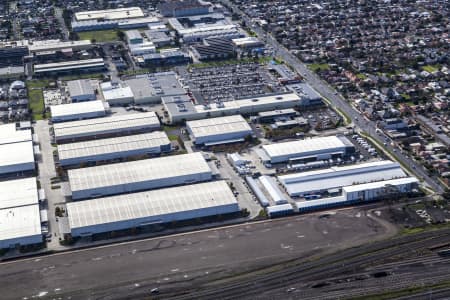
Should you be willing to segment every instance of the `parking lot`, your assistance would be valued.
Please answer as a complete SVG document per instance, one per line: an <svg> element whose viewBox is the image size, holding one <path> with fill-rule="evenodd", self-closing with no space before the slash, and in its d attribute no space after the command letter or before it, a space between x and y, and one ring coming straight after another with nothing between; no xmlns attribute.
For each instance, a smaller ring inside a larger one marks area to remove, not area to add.
<svg viewBox="0 0 450 300"><path fill-rule="evenodd" d="M258 63L244 63L238 64L228 65L221 67L191 68L187 73L186 82L198 101L202 103L213 101L229 101L235 99L261 95L283 91L285 89L281 85L273 80L266 69Z"/></svg>

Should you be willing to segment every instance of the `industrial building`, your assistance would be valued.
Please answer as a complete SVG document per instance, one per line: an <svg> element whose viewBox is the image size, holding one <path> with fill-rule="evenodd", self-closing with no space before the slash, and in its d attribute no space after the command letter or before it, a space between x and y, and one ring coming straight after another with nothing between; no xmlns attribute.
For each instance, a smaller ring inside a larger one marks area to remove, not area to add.
<svg viewBox="0 0 450 300"><path fill-rule="evenodd" d="M16 130L16 124L6 124L4 125L0 125L0 175L10 175L25 172L31 172L35 170L34 149L32 138L31 130Z"/></svg>
<svg viewBox="0 0 450 300"><path fill-rule="evenodd" d="M119 194L134 192L165 187L212 180L212 171L200 152L193 153L156 158L115 164L71 170L68 171L69 182L72 193L72 199L77 200Z"/></svg>
<svg viewBox="0 0 450 300"><path fill-rule="evenodd" d="M172 39L166 32L158 30L147 30L146 29L145 34L150 41L157 47L162 47L172 45L170 44L174 41Z"/></svg>
<svg viewBox="0 0 450 300"><path fill-rule="evenodd" d="M171 123L178 123L187 120L195 120L213 117L217 117L227 115L237 115L235 114L248 115L257 114L258 112L297 107L301 106L302 100L296 93L285 93L283 94L278 94L241 99L223 102L218 102L207 104L194 104L189 97L162 97L162 101Z"/></svg>
<svg viewBox="0 0 450 300"><path fill-rule="evenodd" d="M258 38L254 37L244 37L242 38L232 39L232 42L235 48L236 49L240 49L244 51L246 51L257 48L262 48L265 46L263 42L261 42Z"/></svg>
<svg viewBox="0 0 450 300"><path fill-rule="evenodd" d="M223 59L235 56L235 50L233 45L230 39L218 37L211 37L203 39L203 44L196 45L192 47L194 55L198 60Z"/></svg>
<svg viewBox="0 0 450 300"><path fill-rule="evenodd" d="M56 105L50 106L51 116L52 122L62 122L94 118L101 117L105 116L107 111L109 108L108 104L100 100L91 101L75 103Z"/></svg>
<svg viewBox="0 0 450 300"><path fill-rule="evenodd" d="M288 204L287 198L278 187L274 179L271 177L263 175L258 178L259 181L267 192L270 197L276 205Z"/></svg>
<svg viewBox="0 0 450 300"><path fill-rule="evenodd" d="M184 18L171 18L167 20L169 24L182 38L185 43L195 43L203 41L203 39L212 37L225 38L230 40L232 39L244 37L244 34L239 29L239 27L227 19L221 14L212 14L202 15Z"/></svg>
<svg viewBox="0 0 450 300"><path fill-rule="evenodd" d="M76 51L87 50L93 48L94 46L90 40L68 41L64 41L57 39L52 40L34 41L28 41L28 47L31 54L35 54L45 52L52 52L61 51L65 49L71 49L72 51Z"/></svg>
<svg viewBox="0 0 450 300"><path fill-rule="evenodd" d="M119 159L136 156L144 156L158 154L162 152L169 152L171 149L171 144L165 132L157 131L156 132L127 136L104 139L59 145L58 149L59 165L64 166L77 165L87 163Z"/></svg>
<svg viewBox="0 0 450 300"><path fill-rule="evenodd" d="M23 142L32 141L32 133L30 129L23 129L17 128L15 123L8 123L10 124L6 124L0 125L0 145L16 143Z"/></svg>
<svg viewBox="0 0 450 300"><path fill-rule="evenodd" d="M394 179L348 186L342 188L342 195L334 197L317 199L304 201L295 202L299 212L305 212L317 210L334 208L341 206L358 204L366 202L379 200L387 196L394 197L398 197L403 194L404 195L412 192L417 188L419 181L413 177L406 177L404 178Z"/></svg>
<svg viewBox="0 0 450 300"><path fill-rule="evenodd" d="M53 125L55 139L57 143L61 143L110 137L127 135L148 132L160 129L160 120L154 112L146 112L144 113L137 113L85 120L59 123Z"/></svg>
<svg viewBox="0 0 450 300"><path fill-rule="evenodd" d="M196 15L208 14L209 12L210 5L203 3L198 0L189 0L177 1L170 0L159 3L157 7L163 17L182 17Z"/></svg>
<svg viewBox="0 0 450 300"><path fill-rule="evenodd" d="M78 102L94 100L96 99L96 94L94 89L89 79L83 79L79 80L67 81L67 88L72 102Z"/></svg>
<svg viewBox="0 0 450 300"><path fill-rule="evenodd" d="M176 73L172 72L163 72L157 73L139 75L132 79L129 79L119 83L105 82L100 85L102 94L105 100L112 106L117 105L138 104L136 105L160 103L162 96L168 96L181 95L186 93L178 80Z"/></svg>
<svg viewBox="0 0 450 300"><path fill-rule="evenodd" d="M142 34L137 30L130 30L125 32L126 39L128 44L139 44L144 42L144 40Z"/></svg>
<svg viewBox="0 0 450 300"><path fill-rule="evenodd" d="M195 144L208 146L236 142L242 142L247 137L252 135L253 133L251 128L245 119L239 115L229 116L191 121L186 122L186 126L189 133Z"/></svg>
<svg viewBox="0 0 450 300"><path fill-rule="evenodd" d="M123 19L111 20L95 20L73 21L71 23L72 31L76 32L91 31L102 30L119 29L124 30L141 28L145 27L149 25L156 27L160 26L164 26L158 18L152 17L142 17L138 18Z"/></svg>
<svg viewBox="0 0 450 300"><path fill-rule="evenodd" d="M26 172L31 172L35 170L34 150L32 141L28 141L24 142L20 142L8 144L4 144L0 145L0 175L11 174Z"/></svg>
<svg viewBox="0 0 450 300"><path fill-rule="evenodd" d="M130 87L123 83L104 82L100 84L100 89L104 100L111 106L121 106L133 103L134 97L133 93Z"/></svg>
<svg viewBox="0 0 450 300"><path fill-rule="evenodd" d="M82 72L101 71L106 68L105 62L103 58L97 58L91 59L69 61L55 63L39 64L34 65L34 74L39 75L51 75L65 73Z"/></svg>
<svg viewBox="0 0 450 300"><path fill-rule="evenodd" d="M75 21L98 20L113 20L124 19L144 17L144 14L141 8L137 7L127 7L125 8L120 8L104 10L90 11L84 11L75 13Z"/></svg>
<svg viewBox="0 0 450 300"><path fill-rule="evenodd" d="M72 237L92 235L99 233L142 227L148 225L159 224L238 212L239 206L226 181L209 182L129 194L68 203L67 208Z"/></svg>
<svg viewBox="0 0 450 300"><path fill-rule="evenodd" d="M301 162L306 162L347 156L355 152L355 147L345 136L329 136L327 137L322 137L272 144L268 145L264 145L259 153L262 161L272 163Z"/></svg>
<svg viewBox="0 0 450 300"><path fill-rule="evenodd" d="M38 204L30 205L0 209L0 249L13 248L20 246L42 243L43 239L42 235L40 213Z"/></svg>
<svg viewBox="0 0 450 300"><path fill-rule="evenodd" d="M191 57L187 54L183 52L178 49L165 49L157 53L147 54L142 56L138 58L138 63L142 65L152 66L171 65L186 64L192 62Z"/></svg>
<svg viewBox="0 0 450 300"><path fill-rule="evenodd" d="M17 41L13 42L0 42L0 66L1 68L13 66L23 66L25 56L29 55L28 44L21 41Z"/></svg>
<svg viewBox="0 0 450 300"><path fill-rule="evenodd" d="M328 194L338 194L343 187L357 184L387 180L406 177L406 175L398 163L385 160L340 167L338 166L320 170L296 173L287 175L279 176L278 179L285 189L288 194L292 197L327 193Z"/></svg>
<svg viewBox="0 0 450 300"><path fill-rule="evenodd" d="M0 210L9 208L26 206L29 205L34 205L39 203L38 191L36 179L34 176L29 178L25 178L5 181L0 182Z"/></svg>
<svg viewBox="0 0 450 300"><path fill-rule="evenodd" d="M259 122L264 123L270 123L279 118L287 118L296 117L298 113L297 112L296 110L292 109L281 109L283 110L278 110L263 112L258 113L258 118Z"/></svg>

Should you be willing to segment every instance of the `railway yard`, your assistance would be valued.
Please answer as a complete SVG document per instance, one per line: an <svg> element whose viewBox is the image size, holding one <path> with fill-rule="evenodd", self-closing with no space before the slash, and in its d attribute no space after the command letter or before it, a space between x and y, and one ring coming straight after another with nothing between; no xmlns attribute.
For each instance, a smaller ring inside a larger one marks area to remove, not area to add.
<svg viewBox="0 0 450 300"><path fill-rule="evenodd" d="M208 283L204 289L197 292L190 291L184 295L174 295L169 299L234 299L238 297L242 299L310 299L371 299L371 295L376 299L442 299L450 295L450 275L448 271L450 264L449 258L441 257L436 254L437 250L450 245L449 228L432 232L425 232L406 236L402 236L354 248L328 256L307 261L292 261L271 272L260 271L249 279L245 274L236 279L231 279L225 286L221 280L219 284ZM440 297L432 298L429 289L436 286L441 288L436 291Z"/></svg>

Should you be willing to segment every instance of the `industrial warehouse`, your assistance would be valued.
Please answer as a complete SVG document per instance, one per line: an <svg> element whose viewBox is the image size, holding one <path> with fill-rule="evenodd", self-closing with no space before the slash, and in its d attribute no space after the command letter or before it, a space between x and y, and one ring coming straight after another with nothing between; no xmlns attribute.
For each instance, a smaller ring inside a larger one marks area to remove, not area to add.
<svg viewBox="0 0 450 300"><path fill-rule="evenodd" d="M109 109L108 104L100 100L90 101L75 103L68 104L54 105L50 106L52 122L62 122L94 118L101 117L105 116L108 109Z"/></svg>
<svg viewBox="0 0 450 300"><path fill-rule="evenodd" d="M153 112L146 112L144 113L137 113L93 119L60 123L54 124L54 135L57 143L69 142L102 138L127 135L152 131L160 128L160 123L157 115Z"/></svg>
<svg viewBox="0 0 450 300"><path fill-rule="evenodd" d="M16 124L0 125L0 175L13 175L26 172L33 172L35 168L34 147L32 137L31 130L16 130Z"/></svg>
<svg viewBox="0 0 450 300"><path fill-rule="evenodd" d="M213 175L211 170L201 153L186 154L128 162L71 170L68 171L69 182L72 193L72 199L76 200L120 194L192 183L211 180Z"/></svg>
<svg viewBox="0 0 450 300"><path fill-rule="evenodd" d="M139 227L155 224L160 224L177 221L238 212L239 206L227 183L223 180L183 186L129 194L69 203L67 207L70 223L71 234L75 237Z"/></svg>
<svg viewBox="0 0 450 300"><path fill-rule="evenodd" d="M59 145L58 150L59 164L62 166L79 165L79 164L118 159L122 159L134 156L143 156L159 154L163 152L169 152L171 149L170 141L165 132L155 131L156 132L135 135L89 141Z"/></svg>
<svg viewBox="0 0 450 300"><path fill-rule="evenodd" d="M403 178L395 179L348 186L342 188L342 195L334 197L314 199L313 200L301 201L295 202L299 212L305 212L322 209L327 209L347 205L351 205L383 199L387 197L401 197L401 195L407 195L417 190L419 182L415 177L407 177Z"/></svg>
<svg viewBox="0 0 450 300"><path fill-rule="evenodd" d="M262 161L273 163L283 163L295 161L304 162L320 160L347 156L355 151L354 145L344 136L330 136L328 137L323 137L294 141L265 145L262 147L262 151L259 151Z"/></svg>
<svg viewBox="0 0 450 300"><path fill-rule="evenodd" d="M339 193L343 186L349 186L364 183L380 181L406 177L406 175L398 163L390 161L378 161L372 162L340 167L332 167L328 169L297 173L282 176L278 176L278 179L290 196L295 197L320 194L324 193L331 194Z"/></svg>
<svg viewBox="0 0 450 300"><path fill-rule="evenodd" d="M291 108L304 106L309 100L307 97L303 98L294 93L285 93L241 99L222 102L215 102L207 104L193 104L191 99L185 95L180 96L162 97L163 106L167 112L170 123L179 123L188 120L196 120L211 117L217 117L229 115L234 115L238 114L247 115L255 114L259 112L268 111L279 109Z"/></svg>
<svg viewBox="0 0 450 300"><path fill-rule="evenodd" d="M222 117L186 122L186 126L195 144L199 145L203 144L206 146L228 143L244 141L245 138L252 135L252 129L244 118L238 114L234 116Z"/></svg>
<svg viewBox="0 0 450 300"><path fill-rule="evenodd" d="M26 245L42 243L41 217L40 216L38 192L36 178L28 178L5 181L0 183L0 249Z"/></svg>

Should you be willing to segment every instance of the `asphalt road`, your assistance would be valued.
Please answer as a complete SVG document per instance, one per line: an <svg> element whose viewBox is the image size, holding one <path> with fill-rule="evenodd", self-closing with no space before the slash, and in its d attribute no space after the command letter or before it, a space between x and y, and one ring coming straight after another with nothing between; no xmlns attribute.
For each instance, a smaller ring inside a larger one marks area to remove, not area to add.
<svg viewBox="0 0 450 300"><path fill-rule="evenodd" d="M255 25L249 17L235 5L228 0L222 0L223 3L232 9L235 13L239 14L246 23L257 35L261 40L274 49L274 55L282 58L285 62L293 67L298 73L304 77L307 83L311 85L314 89L331 102L334 106L342 111L349 116L353 123L363 131L369 134L381 145L386 141L386 137L376 134L376 123L365 118L355 109L338 93L310 69L283 46L277 42L275 38L263 31L259 26ZM443 188L435 179L431 178L421 166L405 154L398 152L397 148L394 155L396 159L405 165L411 167L418 178L423 180L434 190L439 193L445 192ZM389 151L394 152L394 148L388 143L386 147Z"/></svg>
<svg viewBox="0 0 450 300"><path fill-rule="evenodd" d="M196 281L205 281L278 263L292 258L305 257L330 252L394 235L395 229L366 216L360 208L345 210L340 210L328 218L317 218L321 214L299 216L250 224L246 224L158 238L57 254L49 256L9 262L0 264L0 273L1 299L29 299L38 297L46 299L136 299L148 294L150 289L158 287L162 296L174 286L189 286Z"/></svg>

